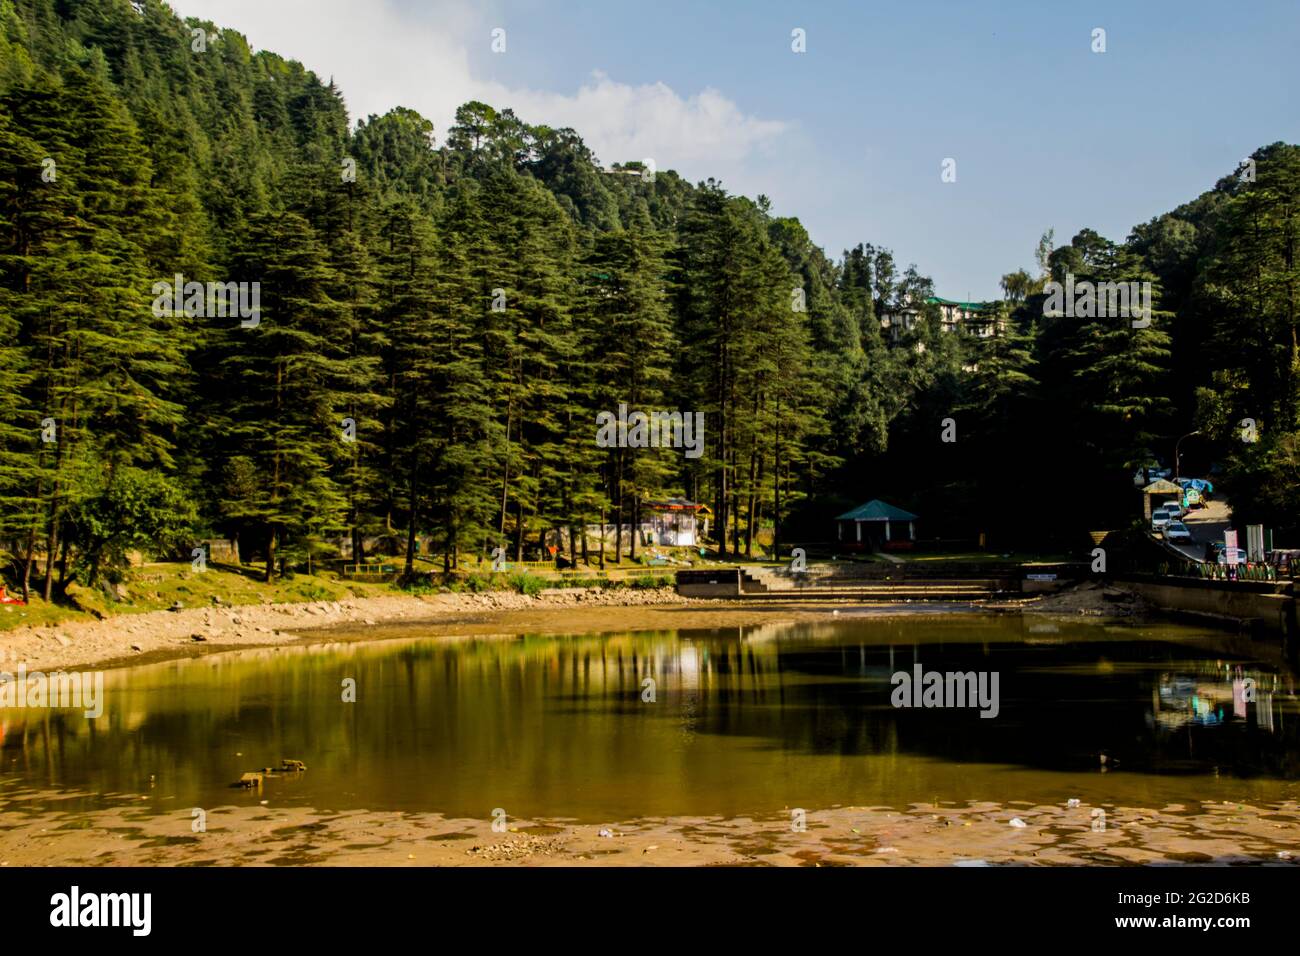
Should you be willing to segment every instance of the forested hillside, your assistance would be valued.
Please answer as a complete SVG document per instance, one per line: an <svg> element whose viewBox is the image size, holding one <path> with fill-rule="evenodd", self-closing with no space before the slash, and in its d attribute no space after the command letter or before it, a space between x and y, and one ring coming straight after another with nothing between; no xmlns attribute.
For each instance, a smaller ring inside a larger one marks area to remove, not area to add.
<svg viewBox="0 0 1300 956"><path fill-rule="evenodd" d="M1274 143L1198 198L1112 242L1087 229L1059 248L1041 242L1038 270L1004 276L1003 334L987 339L942 330L929 278L895 262L882 236L830 259L796 219L772 215L769 202L590 152L577 131L537 125L500 104L465 103L448 131L403 107L350 124L342 90L217 24L181 20L157 0L0 0L0 523L10 584L52 597L62 579L92 580L136 547L160 554L213 534L233 537L272 574L332 557L339 542L384 536L403 543L428 535L446 567L503 543L516 556L558 530L636 521L642 502L679 493L713 508L721 553L753 554L828 535L828 517L873 496L923 513L937 535L988 533L993 547L1079 548L1090 528L1124 528L1136 514L1130 474L1153 453L1169 460L1175 438L1198 428L1183 460L1222 464L1236 510L1300 544L1300 264L1300 147ZM1153 282L1153 324L1134 330L1127 319L1044 317L1044 282L1069 273L1079 279ZM598 446L595 417L622 405L705 414L704 453ZM182 282L259 284L254 318L215 307L209 295L159 306L158 282L172 284ZM883 334L880 318L912 303L925 320L895 341ZM956 421L956 442L940 441L947 418Z"/></svg>

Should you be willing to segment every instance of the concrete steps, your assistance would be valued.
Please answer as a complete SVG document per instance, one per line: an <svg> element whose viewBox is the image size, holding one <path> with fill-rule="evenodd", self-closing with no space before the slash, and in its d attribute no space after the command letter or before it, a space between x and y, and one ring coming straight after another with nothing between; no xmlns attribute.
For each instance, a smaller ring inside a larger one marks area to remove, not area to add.
<svg viewBox="0 0 1300 956"><path fill-rule="evenodd" d="M768 599L800 601L837 601L852 600L875 601L963 601L980 600L1016 592L1007 578L982 576L975 577L907 576L892 573L889 578L811 569L808 573L796 576L784 569L770 568L743 568L740 573L741 592L738 596L743 599Z"/></svg>

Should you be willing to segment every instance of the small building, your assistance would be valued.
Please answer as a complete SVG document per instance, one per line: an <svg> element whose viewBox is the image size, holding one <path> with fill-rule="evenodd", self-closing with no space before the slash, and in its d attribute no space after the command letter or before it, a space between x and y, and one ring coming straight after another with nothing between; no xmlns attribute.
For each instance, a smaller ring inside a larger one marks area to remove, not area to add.
<svg viewBox="0 0 1300 956"><path fill-rule="evenodd" d="M1154 509L1170 501L1181 501L1184 493L1182 487L1170 481L1163 479L1158 479L1142 489L1144 505L1144 517L1149 523Z"/></svg>
<svg viewBox="0 0 1300 956"><path fill-rule="evenodd" d="M640 524L643 538L648 545L697 547L708 532L708 524L713 512L706 505L692 502L684 498L677 497L661 501L646 501L642 503L643 512L649 516Z"/></svg>
<svg viewBox="0 0 1300 956"><path fill-rule="evenodd" d="M854 549L860 548L871 550L900 549L910 548L915 540L915 522L919 520L918 516L878 499L874 499L835 518L837 529L837 540L845 543Z"/></svg>
<svg viewBox="0 0 1300 956"><path fill-rule="evenodd" d="M1006 330L998 316L996 302L962 302L932 296L925 299L925 304L937 307L940 315L942 332L964 331L971 335L982 338L992 337ZM882 314L880 320L882 328L892 341L897 341L903 333L913 330L921 320L921 310L910 303L898 310Z"/></svg>

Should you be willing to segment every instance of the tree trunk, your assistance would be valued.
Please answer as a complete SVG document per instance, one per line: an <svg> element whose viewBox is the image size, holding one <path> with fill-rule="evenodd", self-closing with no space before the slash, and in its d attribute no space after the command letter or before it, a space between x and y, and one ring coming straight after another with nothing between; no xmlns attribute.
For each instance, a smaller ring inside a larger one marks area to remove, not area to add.
<svg viewBox="0 0 1300 956"><path fill-rule="evenodd" d="M774 471L774 520L773 553L775 557L779 557L781 541L781 450L780 435L778 430L775 452Z"/></svg>
<svg viewBox="0 0 1300 956"><path fill-rule="evenodd" d="M46 554L43 584L43 599L47 602L52 601L53 574L58 543L57 524L57 510L54 504L51 505L50 524L47 530L46 543Z"/></svg>
<svg viewBox="0 0 1300 956"><path fill-rule="evenodd" d="M517 501L516 514L516 526L514 540L515 562L521 562L524 560L523 553L523 547L524 537L526 530L525 526L524 507L522 499Z"/></svg>
<svg viewBox="0 0 1300 956"><path fill-rule="evenodd" d="M505 529L508 505L508 493L510 476L509 469L509 458L510 434L512 410L508 409L505 431L505 454L503 467L501 507L498 532L500 540L504 541Z"/></svg>
<svg viewBox="0 0 1300 956"><path fill-rule="evenodd" d="M634 564L637 560L637 548L640 526L640 496L634 493L632 504L632 519L631 528L629 536L630 540L630 559Z"/></svg>
<svg viewBox="0 0 1300 956"><path fill-rule="evenodd" d="M37 523L34 517L28 536L23 568L22 584L23 600L26 602L30 600L30 584L31 574L34 558L34 551L37 535ZM38 485L37 493L38 499L41 492Z"/></svg>
<svg viewBox="0 0 1300 956"><path fill-rule="evenodd" d="M59 584L61 589L66 588L67 580L67 573L69 549L69 539L65 534L61 542L60 549L59 572ZM95 570L92 572L91 581L86 583L92 583L96 580L99 563L98 558L95 559Z"/></svg>
<svg viewBox="0 0 1300 956"><path fill-rule="evenodd" d="M265 571L265 578L267 583L272 583L275 576L275 568L276 548L277 530L276 526L272 524L269 531L267 547Z"/></svg>
<svg viewBox="0 0 1300 956"><path fill-rule="evenodd" d="M416 533L418 502L418 461L412 463L412 469L409 487L408 522L405 562L405 575L408 579L413 576L416 545Z"/></svg>

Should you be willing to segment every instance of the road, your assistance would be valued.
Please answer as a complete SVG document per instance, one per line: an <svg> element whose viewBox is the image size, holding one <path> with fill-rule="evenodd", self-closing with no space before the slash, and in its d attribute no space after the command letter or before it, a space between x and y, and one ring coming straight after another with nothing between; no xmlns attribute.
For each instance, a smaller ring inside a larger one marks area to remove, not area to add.
<svg viewBox="0 0 1300 956"><path fill-rule="evenodd" d="M1192 560L1201 561L1205 560L1205 543L1215 541L1222 542L1224 532L1231 524L1231 508L1223 498L1216 498L1208 503L1206 507L1192 510L1182 519L1193 536L1193 542L1168 542L1170 546Z"/></svg>

